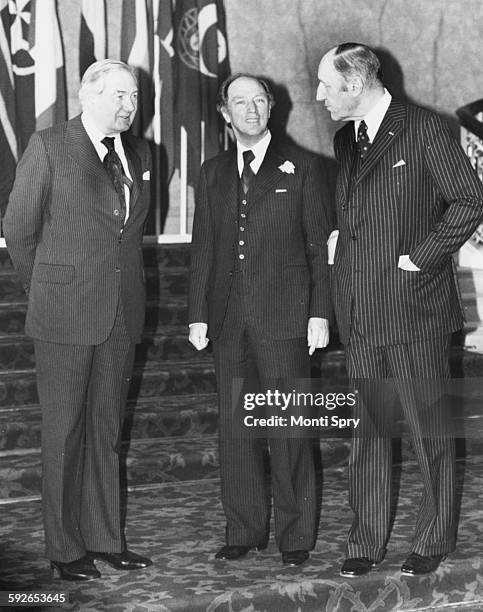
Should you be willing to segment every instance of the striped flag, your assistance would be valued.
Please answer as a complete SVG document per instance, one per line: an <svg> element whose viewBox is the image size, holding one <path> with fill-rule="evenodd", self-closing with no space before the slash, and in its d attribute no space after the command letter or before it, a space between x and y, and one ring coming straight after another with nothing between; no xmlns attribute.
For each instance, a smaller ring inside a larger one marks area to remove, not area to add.
<svg viewBox="0 0 483 612"><path fill-rule="evenodd" d="M86 69L93 63L106 58L106 23L105 0L82 0L79 42L79 73L81 79Z"/></svg>
<svg viewBox="0 0 483 612"><path fill-rule="evenodd" d="M121 45L120 58L129 65L137 69L137 73L139 88L139 98L138 109L131 130L140 137L153 138L153 98L154 94L153 77L153 50L154 32L152 0L123 0L122 12Z"/></svg>
<svg viewBox="0 0 483 612"><path fill-rule="evenodd" d="M10 52L10 16L8 8L8 0L0 0L0 166L2 170L0 174L0 212L3 216L15 174L15 168L18 157L18 151L17 136L15 131L16 119L14 80Z"/></svg>
<svg viewBox="0 0 483 612"><path fill-rule="evenodd" d="M1 25L0 30L0 95L1 139L0 162L2 163L1 198L0 204L4 206L13 181L12 161L17 161L25 148L32 133L36 130L48 127L66 118L66 102L63 54L55 0L0 0ZM2 145L8 142L8 147Z"/></svg>

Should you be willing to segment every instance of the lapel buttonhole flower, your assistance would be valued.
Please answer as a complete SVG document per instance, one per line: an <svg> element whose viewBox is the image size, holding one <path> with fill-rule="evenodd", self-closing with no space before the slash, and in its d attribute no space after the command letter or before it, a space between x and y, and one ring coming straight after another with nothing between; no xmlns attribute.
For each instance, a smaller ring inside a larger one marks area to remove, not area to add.
<svg viewBox="0 0 483 612"><path fill-rule="evenodd" d="M292 174L294 174L295 170L295 166L294 165L291 161L287 160L283 163L283 164L279 166L279 170L285 173Z"/></svg>

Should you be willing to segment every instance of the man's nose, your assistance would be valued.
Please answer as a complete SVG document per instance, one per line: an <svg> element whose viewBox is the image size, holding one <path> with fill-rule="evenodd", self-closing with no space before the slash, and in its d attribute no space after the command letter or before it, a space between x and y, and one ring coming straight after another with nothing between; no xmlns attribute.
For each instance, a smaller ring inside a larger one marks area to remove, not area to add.
<svg viewBox="0 0 483 612"><path fill-rule="evenodd" d="M254 100L249 100L247 104L247 111L252 112L257 112L258 109Z"/></svg>
<svg viewBox="0 0 483 612"><path fill-rule="evenodd" d="M321 83L319 83L316 94L316 100L319 101L324 101L326 96L325 88L323 84Z"/></svg>
<svg viewBox="0 0 483 612"><path fill-rule="evenodd" d="M137 105L136 101L129 97L125 97L124 100L124 109L129 112L132 112L137 109Z"/></svg>

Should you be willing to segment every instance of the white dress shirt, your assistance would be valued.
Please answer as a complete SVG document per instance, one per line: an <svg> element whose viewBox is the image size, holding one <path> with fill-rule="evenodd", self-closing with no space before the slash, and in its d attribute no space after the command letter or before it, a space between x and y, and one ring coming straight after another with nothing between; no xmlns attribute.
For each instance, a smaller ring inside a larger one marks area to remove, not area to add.
<svg viewBox="0 0 483 612"><path fill-rule="evenodd" d="M374 139L392 100L391 94L384 87L384 94L372 109L367 114L363 119L367 126L367 134L370 142L372 143ZM356 139L357 137L359 126L362 120L354 121L354 127Z"/></svg>
<svg viewBox="0 0 483 612"><path fill-rule="evenodd" d="M101 161L102 162L107 152L106 146L101 142L106 135L100 131L90 118L87 113L83 112L81 116L81 121ZM131 181L132 178L120 135L118 132L114 137L114 148L120 159L125 174ZM129 217L130 207L130 189L124 184L126 210L125 223Z"/></svg>
<svg viewBox="0 0 483 612"><path fill-rule="evenodd" d="M252 170L256 175L262 163L271 140L271 134L268 130L267 133L254 146L250 147L245 146L237 141L237 163L239 176L241 177L244 165L243 154L246 150L251 150L255 156L250 165Z"/></svg>

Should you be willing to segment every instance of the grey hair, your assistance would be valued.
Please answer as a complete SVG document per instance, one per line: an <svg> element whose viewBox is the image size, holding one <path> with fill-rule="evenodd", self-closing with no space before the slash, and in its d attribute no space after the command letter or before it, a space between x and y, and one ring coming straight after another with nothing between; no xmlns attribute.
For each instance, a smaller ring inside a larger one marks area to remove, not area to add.
<svg viewBox="0 0 483 612"><path fill-rule="evenodd" d="M333 64L335 68L343 78L347 81L354 77L360 77L365 85L371 87L381 82L382 76L380 61L374 52L366 45L359 43L348 42L339 45L334 48Z"/></svg>
<svg viewBox="0 0 483 612"><path fill-rule="evenodd" d="M137 86L137 78L135 69L121 61L112 59L105 59L92 63L87 69L82 78L79 93L79 98L81 105L85 97L86 93L93 90L97 84L98 88L97 91L101 92L104 86L104 79L107 74L116 70L123 70L129 73L133 78Z"/></svg>

